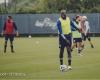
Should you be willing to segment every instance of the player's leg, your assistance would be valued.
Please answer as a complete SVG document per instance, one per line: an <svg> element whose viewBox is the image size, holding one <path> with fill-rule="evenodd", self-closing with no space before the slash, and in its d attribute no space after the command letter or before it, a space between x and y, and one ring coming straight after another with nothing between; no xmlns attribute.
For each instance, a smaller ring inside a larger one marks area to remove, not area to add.
<svg viewBox="0 0 100 80"><path fill-rule="evenodd" d="M8 35L5 35L5 39L4 48L4 53L6 53L7 45L7 44L9 37Z"/></svg>
<svg viewBox="0 0 100 80"><path fill-rule="evenodd" d="M82 39L80 38L78 38L77 41L78 53L79 55L81 53L82 49Z"/></svg>
<svg viewBox="0 0 100 80"><path fill-rule="evenodd" d="M68 55L68 66L71 66L71 49L68 45L67 47L67 51Z"/></svg>
<svg viewBox="0 0 100 80"><path fill-rule="evenodd" d="M60 61L60 65L63 65L63 60L64 48L65 48L64 43L65 43L63 37L62 39L61 35L59 35L59 47L60 51L59 55Z"/></svg>
<svg viewBox="0 0 100 80"><path fill-rule="evenodd" d="M60 35L59 36L59 48L61 48L61 46Z"/></svg>
<svg viewBox="0 0 100 80"><path fill-rule="evenodd" d="M60 50L59 58L60 60L60 70L62 71L66 71L65 66L67 66L63 64L63 59L64 49L65 47L61 45Z"/></svg>
<svg viewBox="0 0 100 80"><path fill-rule="evenodd" d="M86 37L83 33L82 35L82 48L84 48L86 39Z"/></svg>
<svg viewBox="0 0 100 80"><path fill-rule="evenodd" d="M59 56L60 60L60 65L63 65L63 60L64 48L62 45L60 48L60 52Z"/></svg>
<svg viewBox="0 0 100 80"><path fill-rule="evenodd" d="M91 46L91 48L94 48L94 46L92 42L90 36L89 38L89 34L88 33L87 38Z"/></svg>
<svg viewBox="0 0 100 80"><path fill-rule="evenodd" d="M79 42L77 42L78 54L80 54L80 49Z"/></svg>
<svg viewBox="0 0 100 80"><path fill-rule="evenodd" d="M14 39L14 35L10 35L10 42L11 52L14 53L13 43Z"/></svg>
<svg viewBox="0 0 100 80"><path fill-rule="evenodd" d="M60 45L59 49L60 49L59 57L60 61L60 70L62 71L66 71L65 66L63 63L63 57L65 45L65 41L60 35L59 37L59 41Z"/></svg>
<svg viewBox="0 0 100 80"><path fill-rule="evenodd" d="M68 56L68 69L72 69L71 66L71 62L72 62L71 58L72 58L71 52L72 40L71 35L68 35L67 40L69 40L69 43L67 43L67 47L66 45Z"/></svg>
<svg viewBox="0 0 100 80"><path fill-rule="evenodd" d="M79 52L81 53L83 49L82 42L79 42L79 46L80 46Z"/></svg>
<svg viewBox="0 0 100 80"><path fill-rule="evenodd" d="M72 52L73 50L76 46L76 43L74 38L73 40L73 44L71 50Z"/></svg>

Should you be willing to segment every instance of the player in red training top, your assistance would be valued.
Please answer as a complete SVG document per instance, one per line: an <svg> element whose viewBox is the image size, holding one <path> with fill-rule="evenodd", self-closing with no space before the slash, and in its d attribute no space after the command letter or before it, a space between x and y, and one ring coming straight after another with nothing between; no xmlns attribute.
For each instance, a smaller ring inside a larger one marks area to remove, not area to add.
<svg viewBox="0 0 100 80"><path fill-rule="evenodd" d="M9 39L10 41L11 52L14 53L13 44L15 32L18 37L17 25L16 27L16 25L12 18L12 16L8 16L6 22L5 22L2 34L3 35L5 36L5 40L4 49L4 53L6 53L7 43Z"/></svg>

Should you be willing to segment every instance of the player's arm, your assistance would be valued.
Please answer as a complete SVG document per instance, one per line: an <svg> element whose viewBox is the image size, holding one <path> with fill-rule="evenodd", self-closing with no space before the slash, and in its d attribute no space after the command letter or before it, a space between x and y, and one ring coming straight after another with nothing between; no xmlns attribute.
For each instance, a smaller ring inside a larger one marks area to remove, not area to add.
<svg viewBox="0 0 100 80"><path fill-rule="evenodd" d="M89 22L87 20L85 23L86 28L85 35L87 35L87 34L90 30Z"/></svg>
<svg viewBox="0 0 100 80"><path fill-rule="evenodd" d="M14 28L16 32L16 36L19 36L18 30L16 25L15 22L13 22Z"/></svg>
<svg viewBox="0 0 100 80"><path fill-rule="evenodd" d="M80 23L78 24L77 25L76 21L74 21L74 24L77 30L81 33L82 29Z"/></svg>
<svg viewBox="0 0 100 80"><path fill-rule="evenodd" d="M70 22L71 28L72 31L79 30L76 26L74 22L75 21L72 21Z"/></svg>
<svg viewBox="0 0 100 80"><path fill-rule="evenodd" d="M73 24L74 24L76 29L80 29L79 25L74 21Z"/></svg>
<svg viewBox="0 0 100 80"><path fill-rule="evenodd" d="M74 31L78 30L80 33L80 29L79 25L77 25L76 21L71 21L70 26L71 24L71 30Z"/></svg>
<svg viewBox="0 0 100 80"><path fill-rule="evenodd" d="M62 32L61 23L59 19L57 22L57 26L59 33L60 34L62 38L66 40L66 38Z"/></svg>

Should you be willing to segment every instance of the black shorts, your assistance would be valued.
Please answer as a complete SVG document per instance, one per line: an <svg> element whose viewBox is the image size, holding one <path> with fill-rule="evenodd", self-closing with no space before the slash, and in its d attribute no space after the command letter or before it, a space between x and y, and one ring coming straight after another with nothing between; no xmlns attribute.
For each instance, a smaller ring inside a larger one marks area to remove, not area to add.
<svg viewBox="0 0 100 80"><path fill-rule="evenodd" d="M9 41L7 40L13 41L14 39L14 35L12 34L5 34L5 41Z"/></svg>
<svg viewBox="0 0 100 80"><path fill-rule="evenodd" d="M86 35L82 34L82 40L85 41L86 41L86 39L90 40L90 36L89 33Z"/></svg>
<svg viewBox="0 0 100 80"><path fill-rule="evenodd" d="M82 38L74 38L73 41L74 43L81 42L82 42Z"/></svg>
<svg viewBox="0 0 100 80"><path fill-rule="evenodd" d="M60 34L59 36L59 43L60 47L64 47L69 46L71 47L72 43L72 35L70 34L66 35L64 35L69 42L68 44L65 40L65 38L64 40Z"/></svg>

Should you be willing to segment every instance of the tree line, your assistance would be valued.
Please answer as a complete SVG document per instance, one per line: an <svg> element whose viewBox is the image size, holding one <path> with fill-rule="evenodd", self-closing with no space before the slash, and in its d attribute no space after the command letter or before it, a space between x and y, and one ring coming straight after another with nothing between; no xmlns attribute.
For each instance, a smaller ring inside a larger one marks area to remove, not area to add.
<svg viewBox="0 0 100 80"><path fill-rule="evenodd" d="M4 3L0 5L0 13L57 13L62 9L66 9L68 13L100 13L100 0L9 0L9 3Z"/></svg>

